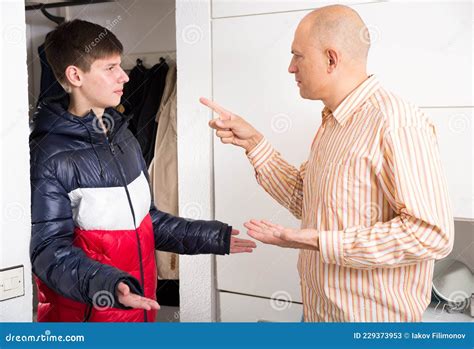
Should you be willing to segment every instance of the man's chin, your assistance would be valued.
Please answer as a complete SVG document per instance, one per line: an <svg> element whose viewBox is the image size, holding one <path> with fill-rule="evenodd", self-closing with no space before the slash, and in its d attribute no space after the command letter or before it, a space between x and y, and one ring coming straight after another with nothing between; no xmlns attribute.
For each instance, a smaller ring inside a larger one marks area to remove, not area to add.
<svg viewBox="0 0 474 349"><path fill-rule="evenodd" d="M300 88L299 92L301 97L304 99L308 99L308 97L304 90Z"/></svg>
<svg viewBox="0 0 474 349"><path fill-rule="evenodd" d="M319 100L321 99L317 96L313 94L313 95L310 94L306 92L301 89L300 90L300 95L303 99L314 100Z"/></svg>

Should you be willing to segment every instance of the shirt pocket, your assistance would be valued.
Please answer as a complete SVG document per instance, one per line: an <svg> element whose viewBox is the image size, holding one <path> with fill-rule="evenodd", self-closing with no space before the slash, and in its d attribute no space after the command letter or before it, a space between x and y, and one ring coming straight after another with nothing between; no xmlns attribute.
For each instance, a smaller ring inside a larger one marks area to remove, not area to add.
<svg viewBox="0 0 474 349"><path fill-rule="evenodd" d="M358 223L361 212L366 210L366 206L371 203L372 191L374 184L375 176L370 161L365 158L353 158L353 159L337 162L327 162L318 166L320 166L318 178L316 186L317 195L320 199L322 205L325 210L329 222L337 223L339 229ZM329 224L336 228L334 224Z"/></svg>

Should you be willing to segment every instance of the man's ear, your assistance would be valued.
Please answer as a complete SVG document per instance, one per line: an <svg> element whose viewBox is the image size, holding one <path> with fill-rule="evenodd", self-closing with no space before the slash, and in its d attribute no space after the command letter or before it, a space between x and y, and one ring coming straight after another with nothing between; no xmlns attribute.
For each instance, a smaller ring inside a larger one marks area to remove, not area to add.
<svg viewBox="0 0 474 349"><path fill-rule="evenodd" d="M329 73L333 72L336 68L339 62L339 56L337 52L333 49L328 49L326 50L327 66L327 72Z"/></svg>
<svg viewBox="0 0 474 349"><path fill-rule="evenodd" d="M83 81L83 73L80 68L77 67L73 65L71 65L66 68L65 73L65 81L68 86L73 87L79 87L82 85Z"/></svg>

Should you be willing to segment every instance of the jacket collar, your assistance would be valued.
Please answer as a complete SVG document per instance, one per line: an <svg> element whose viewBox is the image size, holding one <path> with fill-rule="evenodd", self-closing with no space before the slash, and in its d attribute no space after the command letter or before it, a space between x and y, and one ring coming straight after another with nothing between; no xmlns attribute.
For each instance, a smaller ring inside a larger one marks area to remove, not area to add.
<svg viewBox="0 0 474 349"><path fill-rule="evenodd" d="M107 138L100 126L99 120L92 110L86 115L82 117L78 117L68 112L69 98L68 94L64 94L56 97L46 99L41 102L33 118L32 133L32 138L39 134L60 134L75 139L83 140L95 144L101 144L106 143ZM127 127L130 117L126 117L113 108L106 108L102 118L103 122L108 130L108 135L110 139Z"/></svg>

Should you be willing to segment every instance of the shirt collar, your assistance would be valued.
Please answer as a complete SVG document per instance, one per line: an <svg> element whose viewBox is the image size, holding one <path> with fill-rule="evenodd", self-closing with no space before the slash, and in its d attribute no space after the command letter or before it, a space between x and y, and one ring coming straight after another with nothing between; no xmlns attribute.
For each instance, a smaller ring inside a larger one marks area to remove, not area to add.
<svg viewBox="0 0 474 349"><path fill-rule="evenodd" d="M371 75L362 83L351 92L339 105L333 113L325 106L322 112L323 122L328 119L331 113L341 126L342 126L357 109L379 88L380 84L376 76Z"/></svg>

